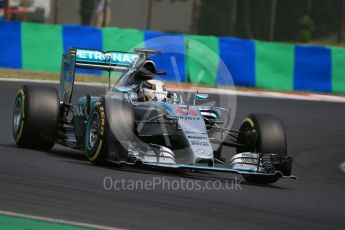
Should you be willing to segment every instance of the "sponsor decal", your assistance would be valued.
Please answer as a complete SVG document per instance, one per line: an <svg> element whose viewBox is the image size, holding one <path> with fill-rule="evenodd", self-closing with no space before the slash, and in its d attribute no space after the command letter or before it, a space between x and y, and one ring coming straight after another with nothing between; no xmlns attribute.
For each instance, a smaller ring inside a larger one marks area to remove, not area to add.
<svg viewBox="0 0 345 230"><path fill-rule="evenodd" d="M207 133L198 132L190 131L185 131L186 134L190 134L203 135L207 135Z"/></svg>
<svg viewBox="0 0 345 230"><path fill-rule="evenodd" d="M179 115L186 115L193 116L197 116L198 114L196 110L192 108L190 108L189 107L188 112L186 108L183 108L179 107L175 109L175 113Z"/></svg>
<svg viewBox="0 0 345 230"><path fill-rule="evenodd" d="M257 164L258 163L257 159L251 158L241 158L242 163L245 164Z"/></svg>
<svg viewBox="0 0 345 230"><path fill-rule="evenodd" d="M73 114L75 116L80 116L78 117L83 116L84 116L84 112L82 106L78 105L79 106L74 107Z"/></svg>
<svg viewBox="0 0 345 230"><path fill-rule="evenodd" d="M196 117L184 116L179 116L179 119L182 120L197 121L201 119L200 117Z"/></svg>
<svg viewBox="0 0 345 230"><path fill-rule="evenodd" d="M93 50L86 50L78 49L77 51L77 55L76 57L77 61L94 62L101 62L99 63L107 62L111 61L114 64L124 65L128 66L129 65L133 62L139 57L138 54L129 53L113 52L104 53L99 51Z"/></svg>
<svg viewBox="0 0 345 230"><path fill-rule="evenodd" d="M193 145L200 146L209 146L209 143L207 142L193 141L191 141L192 146Z"/></svg>
<svg viewBox="0 0 345 230"><path fill-rule="evenodd" d="M189 139L193 139L202 140L207 140L208 138L209 137L195 136L188 136Z"/></svg>
<svg viewBox="0 0 345 230"><path fill-rule="evenodd" d="M257 154L243 153L242 153L241 157L249 158L253 158L257 159L258 157L258 155Z"/></svg>

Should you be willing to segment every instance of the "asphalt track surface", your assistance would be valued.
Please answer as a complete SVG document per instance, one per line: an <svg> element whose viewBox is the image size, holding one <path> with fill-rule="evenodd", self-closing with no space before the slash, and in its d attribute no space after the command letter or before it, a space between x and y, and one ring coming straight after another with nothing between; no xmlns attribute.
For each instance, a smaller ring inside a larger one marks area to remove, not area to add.
<svg viewBox="0 0 345 230"><path fill-rule="evenodd" d="M114 180L150 180L158 178L171 181L184 179L193 183L219 180L224 184L236 179L235 175L206 173L200 174L178 174L127 168L119 169L92 166L81 152L75 151L57 145L51 151L47 152L17 148L14 143L11 131L11 116L14 99L21 82L1 82L0 87L1 108L0 113L0 210L113 227L135 229L345 229L345 173L340 170L340 164L345 161L345 103L333 103L246 97L238 97L238 107L235 121L237 125L245 115L252 112L266 112L275 114L281 117L286 126L288 137L288 150L290 155L294 157L293 174L298 175L298 180L285 179L269 186L254 185L242 182L237 190L167 190L160 186L153 190L117 191L104 189L103 181L105 177L110 177ZM78 86L74 89L76 97L88 94L101 94L103 90L97 87Z"/></svg>

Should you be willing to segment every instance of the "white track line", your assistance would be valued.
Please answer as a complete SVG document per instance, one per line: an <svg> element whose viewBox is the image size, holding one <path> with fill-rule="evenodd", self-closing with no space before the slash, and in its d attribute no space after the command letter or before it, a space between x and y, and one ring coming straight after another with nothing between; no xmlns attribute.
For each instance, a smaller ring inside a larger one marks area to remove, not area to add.
<svg viewBox="0 0 345 230"><path fill-rule="evenodd" d="M33 220L42 221L59 224L72 225L72 226L90 228L94 229L107 230L120 230L120 228L116 228L112 227L98 225L92 224L82 223L73 221L61 220L62 219L49 218L40 216L28 215L14 212L4 211L0 210L0 215L5 215L9 216L16 217L24 218Z"/></svg>
<svg viewBox="0 0 345 230"><path fill-rule="evenodd" d="M170 90L179 91L195 92L197 89L201 92L216 94L235 95L253 97L270 98L283 99L296 100L311 101L332 102L345 103L345 97L343 96L325 95L321 94L307 93L301 94L303 93L296 93L274 92L265 91L249 90L244 90L224 89L212 88L196 87L196 89L184 89L187 87L181 86L183 87L169 88ZM6 78L0 78L0 81L19 82L42 83L59 84L59 81L45 80L32 80L28 79ZM101 83L76 82L75 84L78 85L90 86L99 87L107 87L107 84Z"/></svg>
<svg viewBox="0 0 345 230"><path fill-rule="evenodd" d="M328 95L316 94L309 93L305 94L291 93L278 92L260 91L251 90L253 91L242 90L244 91L239 90L217 89L213 88L209 88L204 92L232 95L236 95L254 97L270 98L283 99L297 100L312 101L330 102L334 102L345 103L345 97L339 96ZM200 89L200 93L201 92L205 91L202 89Z"/></svg>
<svg viewBox="0 0 345 230"><path fill-rule="evenodd" d="M340 164L340 168L345 174L345 162L344 162Z"/></svg>

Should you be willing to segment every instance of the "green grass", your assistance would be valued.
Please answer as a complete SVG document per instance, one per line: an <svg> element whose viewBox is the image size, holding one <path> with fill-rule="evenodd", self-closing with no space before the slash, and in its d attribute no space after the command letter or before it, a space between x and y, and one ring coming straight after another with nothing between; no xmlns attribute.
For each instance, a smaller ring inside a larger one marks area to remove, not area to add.
<svg viewBox="0 0 345 230"><path fill-rule="evenodd" d="M1 69L0 67L0 78L9 78L36 80L52 80L59 81L60 79L60 75L59 73L55 73L40 71L28 71L13 69ZM108 76L102 75L98 76L94 75L76 74L76 80L77 82L98 83L108 83ZM187 86L185 87L191 86L195 86L195 84L191 83L179 83L178 85ZM119 77L113 76L112 77L112 83L114 83L118 78ZM203 84L199 86L210 87L214 87L214 86ZM178 84L174 82L171 82L172 85L176 85Z"/></svg>
<svg viewBox="0 0 345 230"><path fill-rule="evenodd" d="M11 69L0 69L0 78L15 78L20 79L41 80L60 80L60 74L58 73L43 72L37 71L27 71ZM79 82L88 82L103 83L107 83L109 79L105 76L86 75L82 74L76 74L76 81Z"/></svg>

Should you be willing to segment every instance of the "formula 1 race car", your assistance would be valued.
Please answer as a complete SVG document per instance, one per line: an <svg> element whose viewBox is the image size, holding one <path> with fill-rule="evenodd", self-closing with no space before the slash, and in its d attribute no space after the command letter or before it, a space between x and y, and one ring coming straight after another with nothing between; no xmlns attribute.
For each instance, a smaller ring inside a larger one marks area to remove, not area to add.
<svg viewBox="0 0 345 230"><path fill-rule="evenodd" d="M103 51L71 48L63 57L59 93L52 87L37 85L25 85L19 89L15 102L13 114L13 136L18 147L48 150L56 143L85 152L88 159L94 164L101 165L111 162L122 165L189 171L210 171L236 173L241 174L247 181L255 183L272 183L283 177L291 177L292 158L287 155L287 140L284 127L280 119L268 114L251 114L244 119L238 131L224 128L220 125L229 121L229 113L227 109L215 106L197 105L196 102L208 99L208 94L190 93L187 99L179 92L167 91L164 84L155 77L167 74L163 71L159 71L150 56L160 54L157 50L136 49L132 52ZM98 69L109 72L108 92L102 96L93 96L87 95L79 99L75 104L71 104L76 68ZM223 146L235 147L237 153L226 163L218 150ZM111 71L122 72L122 76L111 88L110 75ZM210 138L210 133L220 132L225 139ZM217 149L210 143L218 143Z"/></svg>

